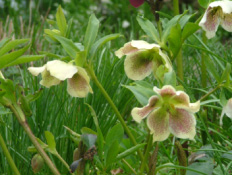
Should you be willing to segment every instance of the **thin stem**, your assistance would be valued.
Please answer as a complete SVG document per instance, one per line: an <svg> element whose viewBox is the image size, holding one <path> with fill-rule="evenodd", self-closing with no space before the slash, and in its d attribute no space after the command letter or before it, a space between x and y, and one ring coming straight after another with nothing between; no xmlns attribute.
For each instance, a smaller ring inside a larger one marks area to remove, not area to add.
<svg viewBox="0 0 232 175"><path fill-rule="evenodd" d="M209 92L202 97L201 97L200 101L204 101L204 100L218 89L222 86L220 85L217 86Z"/></svg>
<svg viewBox="0 0 232 175"><path fill-rule="evenodd" d="M37 150L38 152L44 160L51 170L55 175L60 175L60 172L58 171L53 163L43 149L38 142L36 138L32 132L26 120L21 120L26 118L23 112L20 107L16 104L14 104L9 106L11 110L15 115L17 119L22 126L26 133L29 137L33 144Z"/></svg>
<svg viewBox="0 0 232 175"><path fill-rule="evenodd" d="M55 154L56 156L64 165L69 171L70 173L70 170L71 172L70 167L65 160L61 157L59 153L58 152ZM73 174L73 173L72 172L72 174Z"/></svg>
<svg viewBox="0 0 232 175"><path fill-rule="evenodd" d="M149 171L149 175L155 175L156 166L158 154L159 146L157 141L156 144L155 150L154 150L150 160L149 166L150 170Z"/></svg>
<svg viewBox="0 0 232 175"><path fill-rule="evenodd" d="M142 162L141 169L140 167L140 172L143 173L145 165L147 164L149 153L151 149L153 141L152 143L153 138L152 140L152 136L153 135L149 134L147 144L145 153L144 158Z"/></svg>
<svg viewBox="0 0 232 175"><path fill-rule="evenodd" d="M11 168L15 175L20 175L20 174L11 156L8 150L3 138L1 134L0 135L0 145L5 156L7 160L7 161L9 164Z"/></svg>
<svg viewBox="0 0 232 175"><path fill-rule="evenodd" d="M86 65L86 69L90 76L93 81L99 89L105 98L108 102L111 107L114 111L118 119L122 125L125 131L134 145L137 145L137 143L134 137L129 129L126 124L124 120L114 103L108 94L105 90L104 88L98 80L93 70L90 66L91 65ZM141 161L143 161L143 155L139 149L138 152L138 153L140 157Z"/></svg>
<svg viewBox="0 0 232 175"><path fill-rule="evenodd" d="M137 175L137 173L131 166L125 159L122 159L122 160L128 167L135 175Z"/></svg>
<svg viewBox="0 0 232 175"><path fill-rule="evenodd" d="M174 15L178 15L179 13L179 0L173 0L173 11Z"/></svg>

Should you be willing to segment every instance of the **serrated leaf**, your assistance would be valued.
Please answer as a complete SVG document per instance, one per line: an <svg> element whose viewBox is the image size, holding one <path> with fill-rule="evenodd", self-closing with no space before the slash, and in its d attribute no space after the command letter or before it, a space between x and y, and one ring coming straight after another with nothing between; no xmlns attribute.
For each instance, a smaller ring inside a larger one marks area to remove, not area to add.
<svg viewBox="0 0 232 175"><path fill-rule="evenodd" d="M64 37L56 35L53 36L53 37L58 40L64 49L68 54L71 57L75 59L76 57L77 52L81 51L79 50L71 39L68 39Z"/></svg>
<svg viewBox="0 0 232 175"><path fill-rule="evenodd" d="M45 131L45 136L49 149L51 149L51 153L53 153L53 155L56 151L56 145L54 137L52 133L48 131Z"/></svg>
<svg viewBox="0 0 232 175"><path fill-rule="evenodd" d="M0 50L0 57L6 53L10 51L21 44L23 44L29 41L29 39L16 39L18 40L14 40L10 41L3 46Z"/></svg>
<svg viewBox="0 0 232 175"><path fill-rule="evenodd" d="M84 39L84 44L86 52L88 53L94 42L97 36L98 31L99 27L99 20L94 16L96 15L92 14L89 19L88 25L87 28Z"/></svg>
<svg viewBox="0 0 232 175"><path fill-rule="evenodd" d="M136 81L138 82L134 82L131 86L125 85L123 86L125 87L131 91L134 95L140 104L143 106L147 105L148 101L151 96L155 95L155 92L153 90L153 86L152 86L148 83L144 81Z"/></svg>
<svg viewBox="0 0 232 175"><path fill-rule="evenodd" d="M4 66L5 68L8 67L16 65L30 62L39 60L45 57L45 55L24 55L19 57L14 61L13 61L5 66Z"/></svg>
<svg viewBox="0 0 232 175"><path fill-rule="evenodd" d="M105 36L96 41L91 48L90 53L89 51L90 59L91 59L95 56L97 49L102 46L109 41L113 40L117 38L122 37L122 35L120 34L111 34L106 36Z"/></svg>
<svg viewBox="0 0 232 175"><path fill-rule="evenodd" d="M170 33L168 38L169 46L170 50L171 50L173 55L171 56L174 58L176 58L177 54L178 54L182 44L180 37L181 39L181 27L179 23L175 25L171 28Z"/></svg>
<svg viewBox="0 0 232 175"><path fill-rule="evenodd" d="M65 17L63 12L61 6L59 6L56 14L56 19L57 25L60 31L62 36L65 36L66 32L66 30L67 26Z"/></svg>
<svg viewBox="0 0 232 175"><path fill-rule="evenodd" d="M189 22L184 26L182 34L182 39L181 39L183 43L190 35L191 35L197 31L199 29L200 29L199 25L195 23Z"/></svg>
<svg viewBox="0 0 232 175"><path fill-rule="evenodd" d="M30 44L26 46L21 49L18 50L4 55L0 57L0 69L4 67L17 59L21 56L27 51L30 46Z"/></svg>
<svg viewBox="0 0 232 175"><path fill-rule="evenodd" d="M158 43L160 43L160 37L158 31L154 25L147 19L139 16L136 17L138 18L136 18L140 26L147 35L153 40Z"/></svg>
<svg viewBox="0 0 232 175"><path fill-rule="evenodd" d="M107 158L105 158L106 162L106 167L110 166L111 164L115 162L118 152L119 148L119 144L117 140L116 140L113 142L112 143L107 152L105 157Z"/></svg>

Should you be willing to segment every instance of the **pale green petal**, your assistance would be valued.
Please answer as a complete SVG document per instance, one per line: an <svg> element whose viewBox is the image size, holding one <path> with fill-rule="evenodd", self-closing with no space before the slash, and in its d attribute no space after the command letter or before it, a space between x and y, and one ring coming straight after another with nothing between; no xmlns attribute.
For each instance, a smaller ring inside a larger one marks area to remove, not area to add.
<svg viewBox="0 0 232 175"><path fill-rule="evenodd" d="M46 69L42 72L42 81L41 79L40 84L48 88L54 85L56 85L60 83L60 80L50 75L50 71L49 73Z"/></svg>
<svg viewBox="0 0 232 175"><path fill-rule="evenodd" d="M159 49L159 54L162 58L163 63L164 61L164 65L168 70L168 72L172 71L172 64L169 58L166 54L163 53L161 49Z"/></svg>
<svg viewBox="0 0 232 175"><path fill-rule="evenodd" d="M37 76L41 73L46 69L46 64L45 66L39 67L29 67L28 69L31 74L35 76Z"/></svg>
<svg viewBox="0 0 232 175"><path fill-rule="evenodd" d="M68 79L68 85L67 90L70 95L74 97L77 97L82 98L87 96L89 92L92 93L93 93L92 89L89 83L90 81L90 79L85 69L81 68L82 67L77 67L78 69L78 71L72 78Z"/></svg>
<svg viewBox="0 0 232 175"><path fill-rule="evenodd" d="M175 113L173 114L169 114L169 124L170 132L175 136L179 138L185 139L189 139L193 140L196 133L195 127L196 125L196 120L193 114L183 109L179 109L177 108Z"/></svg>
<svg viewBox="0 0 232 175"><path fill-rule="evenodd" d="M115 50L115 55L120 58L125 55L127 55L138 51L139 49L132 46L130 41L129 43L128 41L128 43L124 44L124 46L118 50L116 52Z"/></svg>
<svg viewBox="0 0 232 175"><path fill-rule="evenodd" d="M229 118L231 118L232 120L232 98L230 99L229 99L226 105L226 106L223 107L222 113L220 119L220 125L222 125L222 120L225 113Z"/></svg>
<svg viewBox="0 0 232 175"><path fill-rule="evenodd" d="M153 142L158 141L162 141L167 139L170 133L169 128L169 117L168 113L160 108L159 108L151 112L151 113L148 117L147 121L147 125L153 135Z"/></svg>
<svg viewBox="0 0 232 175"><path fill-rule="evenodd" d="M187 110L187 111L191 113L195 113L199 111L200 109L200 101L198 101L194 103L189 103L189 106L179 105L175 105L175 107L176 107Z"/></svg>
<svg viewBox="0 0 232 175"><path fill-rule="evenodd" d="M209 4L209 7L213 8L220 7L221 7L221 8L223 12L223 13L227 13L228 14L232 12L232 1L226 0L222 0L224 1L215 1Z"/></svg>
<svg viewBox="0 0 232 175"><path fill-rule="evenodd" d="M152 96L149 100L149 101L148 105L147 105L142 108L137 108L137 107L132 110L131 114L134 120L139 123L141 122L141 120L148 116L151 111L158 107L159 107L159 102L158 104L159 98L156 96Z"/></svg>
<svg viewBox="0 0 232 175"><path fill-rule="evenodd" d="M181 91L177 91L175 96L174 96L170 99L171 103L177 107L183 106L187 106L188 107L190 103L189 97L185 92Z"/></svg>
<svg viewBox="0 0 232 175"><path fill-rule="evenodd" d="M132 40L131 42L131 46L140 50L149 50L154 48L158 48L159 50L160 46L156 44L149 44L148 42L141 40Z"/></svg>
<svg viewBox="0 0 232 175"><path fill-rule="evenodd" d="M125 72L128 77L129 78L133 80L141 80L145 78L146 77L151 74L152 70L153 64L152 60L149 58L149 54L144 54L144 51L139 51L135 53L127 56L125 60L124 65Z"/></svg>
<svg viewBox="0 0 232 175"><path fill-rule="evenodd" d="M75 73L77 73L78 70L77 67L71 64L68 64L62 61L58 60L55 60L47 62L47 67L46 67L48 71L49 71L51 75L62 81L63 81L68 78L72 78Z"/></svg>
<svg viewBox="0 0 232 175"><path fill-rule="evenodd" d="M221 22L222 27L227 31L230 32L232 32L232 13L230 14L225 14ZM232 4L231 5L232 7Z"/></svg>

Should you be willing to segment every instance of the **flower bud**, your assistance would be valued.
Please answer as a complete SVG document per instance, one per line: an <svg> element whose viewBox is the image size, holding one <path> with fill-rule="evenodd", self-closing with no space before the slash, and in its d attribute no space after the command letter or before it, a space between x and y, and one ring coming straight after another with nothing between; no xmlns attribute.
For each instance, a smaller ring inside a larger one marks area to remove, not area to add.
<svg viewBox="0 0 232 175"><path fill-rule="evenodd" d="M34 173L37 173L43 168L44 162L43 158L38 154L37 154L35 155L34 155L31 161L31 163L32 169Z"/></svg>

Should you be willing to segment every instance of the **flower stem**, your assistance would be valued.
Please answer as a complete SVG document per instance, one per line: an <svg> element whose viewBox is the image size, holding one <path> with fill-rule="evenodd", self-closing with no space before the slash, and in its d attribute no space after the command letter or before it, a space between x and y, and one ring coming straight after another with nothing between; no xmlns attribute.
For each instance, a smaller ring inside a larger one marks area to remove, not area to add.
<svg viewBox="0 0 232 175"><path fill-rule="evenodd" d="M201 97L200 101L204 101L207 97L213 93L223 85L219 85L217 86L209 92L202 97Z"/></svg>
<svg viewBox="0 0 232 175"><path fill-rule="evenodd" d="M147 144L145 153L144 158L141 165L140 172L143 173L144 169L145 166L148 160L149 153L153 144L152 145L153 141L152 142L153 138L152 140L152 134L149 134Z"/></svg>
<svg viewBox="0 0 232 175"><path fill-rule="evenodd" d="M15 175L20 175L20 174L11 156L8 150L3 138L1 134L0 135L0 145L5 156L7 160L7 161L9 164L11 168Z"/></svg>
<svg viewBox="0 0 232 175"><path fill-rule="evenodd" d="M64 165L69 171L70 173L70 170L71 172L70 167L65 160L61 157L59 153L57 152L55 155ZM73 174L72 172L71 174Z"/></svg>
<svg viewBox="0 0 232 175"><path fill-rule="evenodd" d="M13 104L9 106L11 110L14 114L21 125L30 139L37 150L38 152L44 160L49 167L51 171L52 171L54 175L60 175L60 173L56 168L55 166L50 159L38 142L36 138L32 132L25 118L25 116L22 110L18 104ZM23 119L25 120L22 120Z"/></svg>
<svg viewBox="0 0 232 175"><path fill-rule="evenodd" d="M86 69L90 76L93 81L99 89L112 108L116 115L118 119L122 125L125 131L134 145L137 145L137 143L134 137L129 129L126 124L124 120L114 103L108 94L105 90L104 88L98 80L91 66L90 65L86 65ZM140 150L138 150L138 154L140 157L141 161L143 161L143 155Z"/></svg>

